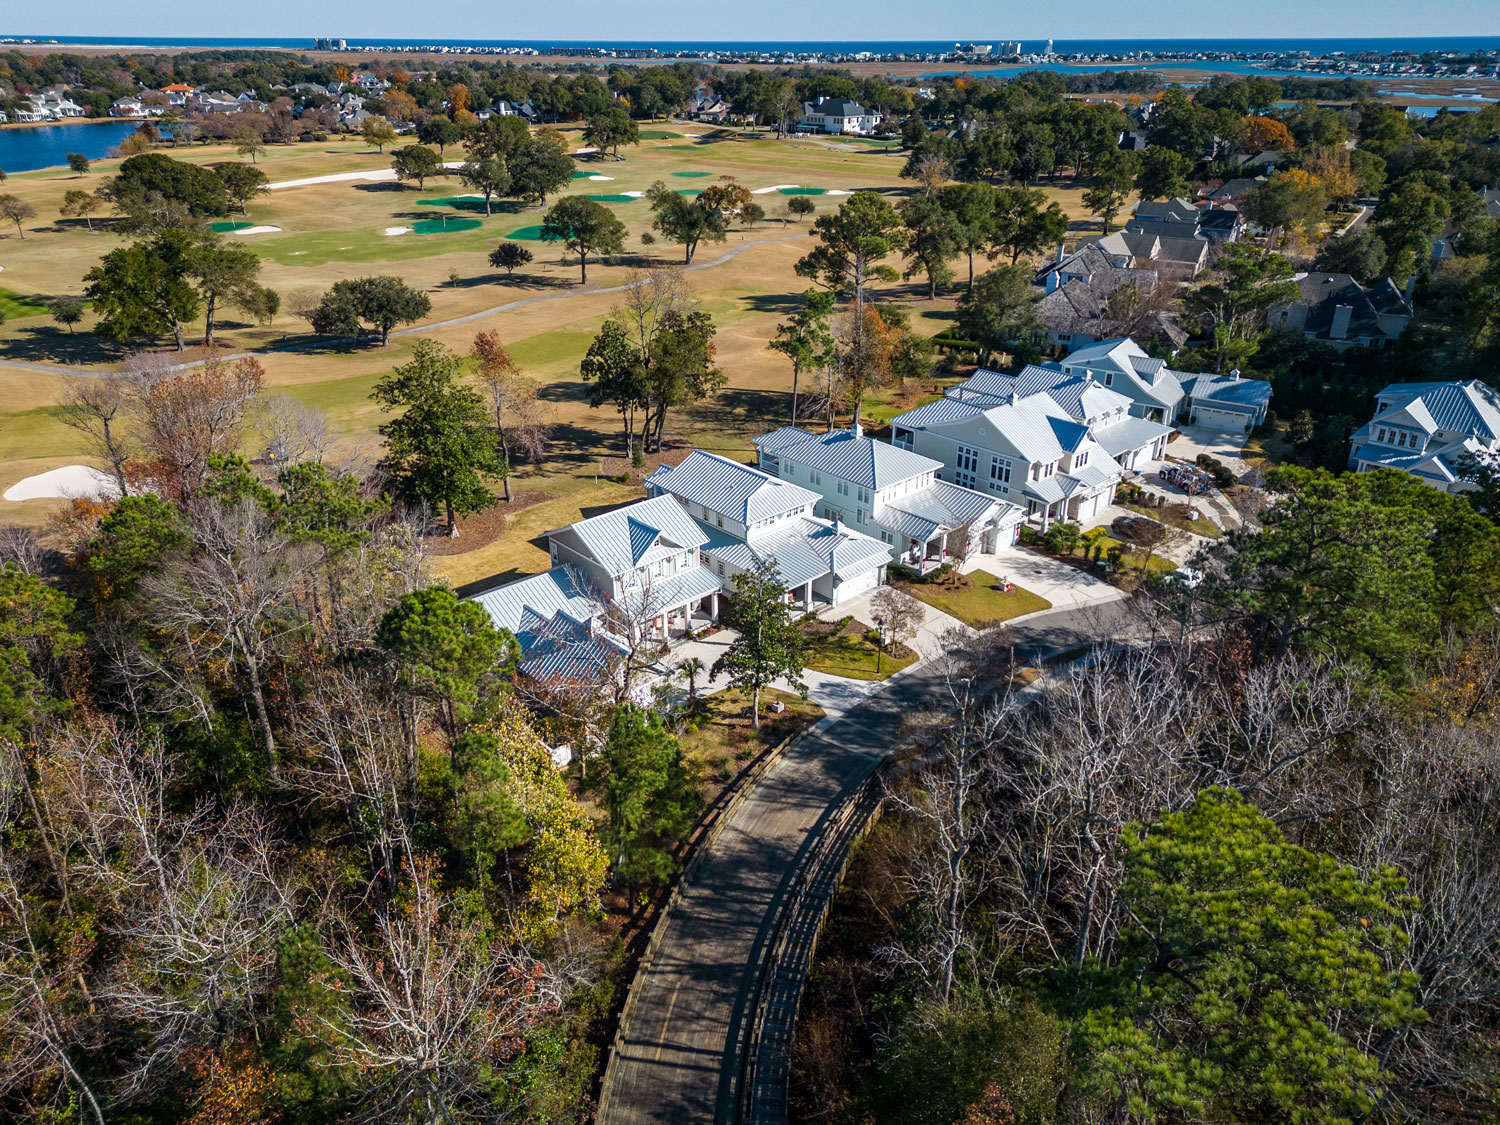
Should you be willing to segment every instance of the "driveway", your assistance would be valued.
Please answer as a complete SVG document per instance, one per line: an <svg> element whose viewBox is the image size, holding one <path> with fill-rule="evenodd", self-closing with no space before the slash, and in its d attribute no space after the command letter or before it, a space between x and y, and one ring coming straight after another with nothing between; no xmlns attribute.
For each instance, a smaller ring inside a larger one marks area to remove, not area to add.
<svg viewBox="0 0 1500 1125"><path fill-rule="evenodd" d="M1180 429L1178 438L1167 445L1167 454L1192 463L1199 454L1206 453L1218 459L1238 477L1242 477L1249 469L1241 456L1247 435L1241 431L1228 431L1206 426L1185 426Z"/></svg>
<svg viewBox="0 0 1500 1125"><path fill-rule="evenodd" d="M1018 546L1011 546L991 554L976 555L965 562L961 570L966 573L982 569L1002 579L1007 579L1027 590L1047 599L1055 609L1078 609L1123 600L1126 596L1121 590L1073 566Z"/></svg>
<svg viewBox="0 0 1500 1125"><path fill-rule="evenodd" d="M822 708L827 716L819 725L829 724L903 674L897 673L882 681L867 681L846 678L806 669L801 676L808 689L808 698ZM674 648L664 663L674 670L690 657L702 661L704 670L698 677L699 695L709 695L729 687L727 676L709 677L708 671L725 652L737 635L733 630L725 629L709 637L684 643ZM943 651L943 637L951 628L970 629L966 624L920 602L924 613L923 621L910 644L922 659L905 670L909 672ZM873 611L870 604L874 591L852 598L836 607L828 607L818 613L820 619L832 621L851 615L862 622L873 623ZM788 691L793 690L787 682L781 681L772 686Z"/></svg>

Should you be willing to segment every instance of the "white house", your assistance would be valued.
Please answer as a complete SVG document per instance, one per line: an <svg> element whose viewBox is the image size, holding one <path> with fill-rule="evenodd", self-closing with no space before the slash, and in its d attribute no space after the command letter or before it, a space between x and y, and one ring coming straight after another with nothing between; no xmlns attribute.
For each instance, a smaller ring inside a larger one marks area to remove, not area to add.
<svg viewBox="0 0 1500 1125"><path fill-rule="evenodd" d="M1382 467L1406 472L1444 491L1461 492L1473 487L1461 477L1461 461L1465 456L1500 452L1500 391L1476 380L1465 382L1391 383L1378 393L1374 417L1352 435L1349 465L1359 473Z"/></svg>
<svg viewBox="0 0 1500 1125"><path fill-rule="evenodd" d="M706 565L731 589L733 576L763 562L774 563L787 589L790 600L811 611L816 605L836 605L883 583L892 548L877 538L845 526L841 521L819 518L813 514L823 495L715 454L695 450L676 467L663 465L646 478L647 493L673 495L700 525L708 539L702 549Z"/></svg>
<svg viewBox="0 0 1500 1125"><path fill-rule="evenodd" d="M991 552L1014 541L1024 512L1013 504L943 478L944 462L866 437L858 427L819 435L788 426L755 439L761 470L819 494L818 516L872 535L897 551L897 562L923 573L952 557Z"/></svg>
<svg viewBox="0 0 1500 1125"><path fill-rule="evenodd" d="M819 97L815 101L803 103L801 116L798 125L798 131L860 135L872 133L881 119L881 115L849 99L825 97Z"/></svg>
<svg viewBox="0 0 1500 1125"><path fill-rule="evenodd" d="M597 592L574 566L565 565L510 583L475 597L497 627L506 629L516 637L523 653L519 671L535 680L597 681L609 673L629 647L622 639L609 632L603 620L604 605Z"/></svg>
<svg viewBox="0 0 1500 1125"><path fill-rule="evenodd" d="M1087 521L1110 505L1125 470L1098 441L1090 423L1075 421L1067 410L1046 392L1026 393L1025 383L1010 393L948 396L892 418L892 443L943 463L947 475L960 486L985 490L1024 511L1026 520L1045 528L1055 520ZM1108 421L1148 426L1166 433L1166 426L1129 417L1128 401L1079 380L1077 409L1102 411Z"/></svg>
<svg viewBox="0 0 1500 1125"><path fill-rule="evenodd" d="M723 583L704 566L700 551L710 539L673 496L660 495L545 533L554 566L571 565L616 620L616 627L638 639L644 637L668 642L717 617Z"/></svg>
<svg viewBox="0 0 1500 1125"><path fill-rule="evenodd" d="M1242 378L1237 371L1224 375L1171 370L1164 361L1150 356L1130 338L1120 338L1081 348L1063 359L1058 366L1066 373L1089 373L1099 382L1133 400L1132 413L1157 421L1204 425L1244 433L1264 423L1273 390L1267 381Z"/></svg>

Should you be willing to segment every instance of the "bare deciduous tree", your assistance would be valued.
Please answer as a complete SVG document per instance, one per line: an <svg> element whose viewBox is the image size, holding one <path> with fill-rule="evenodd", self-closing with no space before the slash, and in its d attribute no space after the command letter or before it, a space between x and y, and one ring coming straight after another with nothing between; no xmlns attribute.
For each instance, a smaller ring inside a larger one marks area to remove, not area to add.
<svg viewBox="0 0 1500 1125"><path fill-rule="evenodd" d="M298 576L284 537L275 530L270 519L252 499L234 503L202 502L189 509L189 522L195 549L184 560L144 584L160 626L187 630L195 636L205 652L220 653L244 673L246 691L260 735L269 775L274 781L279 775L276 746L265 695L263 669L278 638L302 624L287 614Z"/></svg>
<svg viewBox="0 0 1500 1125"><path fill-rule="evenodd" d="M73 381L65 395L58 414L59 421L83 434L90 454L107 464L121 495L129 495L129 488L125 466L132 455L132 446L125 429L133 382L129 378L107 377Z"/></svg>
<svg viewBox="0 0 1500 1125"><path fill-rule="evenodd" d="M165 486L176 496L187 499L202 486L210 456L231 452L238 446L241 428L250 406L263 385L264 371L258 359L246 357L235 360L208 359L201 367L163 377L153 372L144 377L141 398L141 425L143 442L160 466Z"/></svg>
<svg viewBox="0 0 1500 1125"><path fill-rule="evenodd" d="M333 442L333 435L327 416L315 408L295 401L284 393L268 397L264 403L261 430L268 456L276 467L308 461L322 462Z"/></svg>
<svg viewBox="0 0 1500 1125"><path fill-rule="evenodd" d="M871 607L875 615L883 622L882 631L892 646L905 644L915 637L925 618L925 613L921 603L911 596L891 586L883 586L872 596Z"/></svg>
<svg viewBox="0 0 1500 1125"><path fill-rule="evenodd" d="M523 1049L523 1031L561 1006L569 983L536 960L499 942L486 918L442 890L435 861L423 857L403 864L391 901L377 905L370 930L345 917L329 955L346 980L347 1011L319 1025L334 1059L369 1077L357 1121L417 1120L437 1125L478 1112L481 1120L492 1117L491 1089L496 1073Z"/></svg>

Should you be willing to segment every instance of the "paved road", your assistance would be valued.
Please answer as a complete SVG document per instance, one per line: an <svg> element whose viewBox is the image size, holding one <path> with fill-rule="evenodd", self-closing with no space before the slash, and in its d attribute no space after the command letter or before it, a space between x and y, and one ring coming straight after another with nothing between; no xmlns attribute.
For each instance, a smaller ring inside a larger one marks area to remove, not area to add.
<svg viewBox="0 0 1500 1125"><path fill-rule="evenodd" d="M603 1125L699 1125L734 1122L743 1042L748 1032L757 975L781 911L795 889L794 875L820 823L833 814L894 744L902 716L931 702L938 674L919 667L806 738L782 758L747 797L659 925L664 927L655 957L633 982L636 995L626 1036L606 1072L600 1119ZM1071 649L1099 637L1116 635L1127 627L1131 612L1124 604L1114 603L1080 610L1061 610L1035 617L1017 628L1017 654L1024 660Z"/></svg>

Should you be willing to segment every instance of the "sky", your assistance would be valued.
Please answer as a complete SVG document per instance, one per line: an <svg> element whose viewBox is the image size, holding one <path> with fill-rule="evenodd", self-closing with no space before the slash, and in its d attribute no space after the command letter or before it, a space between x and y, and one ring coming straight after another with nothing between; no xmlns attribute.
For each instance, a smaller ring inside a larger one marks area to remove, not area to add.
<svg viewBox="0 0 1500 1125"><path fill-rule="evenodd" d="M1407 0L1367 0L1357 5L1280 0L1213 6L1190 0L1160 0L1146 5L1111 0L1073 0L1054 6L1008 0L951 0L922 4L904 0L857 0L853 3L809 3L805 0L759 0L748 7L681 0L569 0L561 4L534 3L413 5L409 0L365 0L353 5L308 4L306 0L265 0L236 4L185 4L180 0L73 0L51 27L44 6L26 5L25 26L11 26L15 17L0 16L0 34L117 36L124 43L133 36L274 37L322 36L405 39L784 41L833 40L944 40L1261 37L1313 38L1346 35L1374 37L1500 34L1500 4L1493 0L1448 0L1416 5Z"/></svg>

